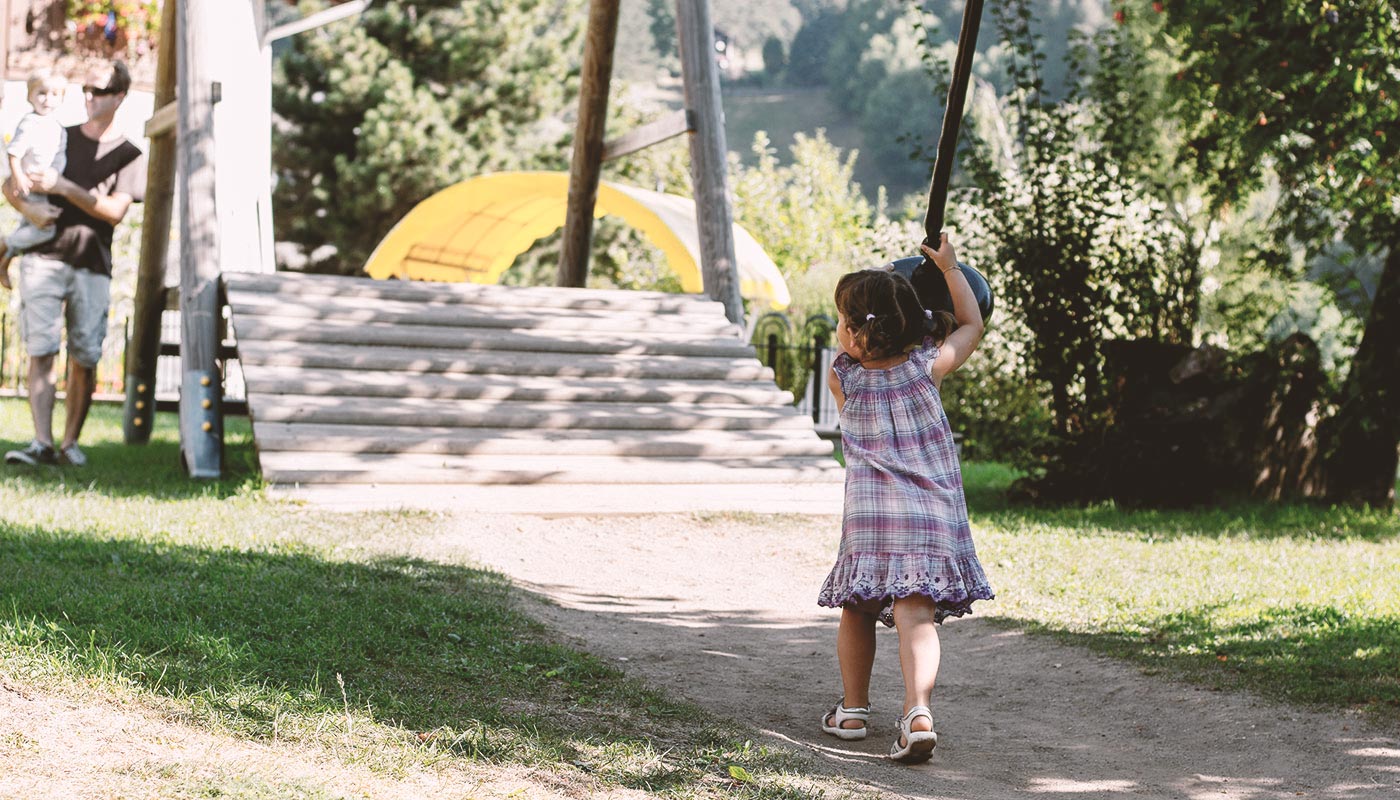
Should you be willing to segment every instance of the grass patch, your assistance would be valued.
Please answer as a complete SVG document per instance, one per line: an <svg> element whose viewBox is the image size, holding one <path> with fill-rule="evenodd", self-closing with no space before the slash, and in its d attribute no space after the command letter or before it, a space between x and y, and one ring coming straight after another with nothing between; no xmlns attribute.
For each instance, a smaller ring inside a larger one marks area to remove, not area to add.
<svg viewBox="0 0 1400 800"><path fill-rule="evenodd" d="M454 761L529 766L574 780L689 797L740 796L790 798L813 796L804 761L789 752L752 745L743 732L629 679L601 660L557 643L555 635L518 610L512 586L498 573L466 566L376 554L355 543L431 529L439 517L420 513L329 514L262 499L245 420L229 420L226 480L195 484L180 472L174 417L161 414L153 443L140 449L122 446L119 409L97 407L89 423L89 468L5 468L0 484L0 659L5 674L35 685L142 698L206 728L258 740L326 747L344 760L392 777ZM4 401L0 409L8 444L28 427L21 402ZM226 787L237 796L273 796L278 789L253 784ZM729 767L741 767L745 782L732 779Z"/></svg>
<svg viewBox="0 0 1400 800"><path fill-rule="evenodd" d="M999 597L986 609L1001 619L1163 671L1223 687L1243 687L1274 698L1320 707L1361 710L1376 721L1400 722L1400 572L1400 518L1392 512L1309 506L1244 505L1193 510L1123 511L1108 503L1087 508L1022 508L1006 504L1003 492L1017 474L1000 464L967 464L964 471L979 549Z"/></svg>

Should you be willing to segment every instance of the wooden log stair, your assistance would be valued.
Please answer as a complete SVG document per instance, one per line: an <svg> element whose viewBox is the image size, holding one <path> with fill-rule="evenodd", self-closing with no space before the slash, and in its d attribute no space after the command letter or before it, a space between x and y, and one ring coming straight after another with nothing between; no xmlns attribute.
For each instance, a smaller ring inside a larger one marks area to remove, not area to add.
<svg viewBox="0 0 1400 800"><path fill-rule="evenodd" d="M824 442L725 317L722 305L698 296L643 292L419 283L311 275L234 273L224 277L260 465L271 492L338 508L420 507L493 512L590 513L671 511L839 512L843 471Z"/></svg>

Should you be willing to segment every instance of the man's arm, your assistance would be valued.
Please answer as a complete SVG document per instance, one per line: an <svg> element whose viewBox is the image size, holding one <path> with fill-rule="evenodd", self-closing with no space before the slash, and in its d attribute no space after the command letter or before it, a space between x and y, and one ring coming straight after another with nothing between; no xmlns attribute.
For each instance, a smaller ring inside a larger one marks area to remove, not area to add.
<svg viewBox="0 0 1400 800"><path fill-rule="evenodd" d="M37 227L43 228L53 224L62 211L47 201L36 203L31 200L32 195L19 195L12 180L6 179L0 187L6 200L30 222Z"/></svg>
<svg viewBox="0 0 1400 800"><path fill-rule="evenodd" d="M22 158L13 152L10 152L6 154L11 177L10 180L14 182L16 193L21 196L27 196L31 190L32 182L22 169Z"/></svg>
<svg viewBox="0 0 1400 800"><path fill-rule="evenodd" d="M121 222L134 200L132 195L122 192L115 192L109 195L99 195L93 190L85 189L62 176L53 176L52 182L46 179L37 185L40 191L59 194L80 210L96 219L115 225Z"/></svg>

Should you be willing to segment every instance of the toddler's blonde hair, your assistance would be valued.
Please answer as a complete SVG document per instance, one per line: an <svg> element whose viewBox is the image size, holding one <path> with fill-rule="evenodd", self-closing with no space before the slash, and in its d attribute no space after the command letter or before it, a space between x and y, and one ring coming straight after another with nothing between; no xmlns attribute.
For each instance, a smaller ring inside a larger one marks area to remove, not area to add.
<svg viewBox="0 0 1400 800"><path fill-rule="evenodd" d="M31 72L26 81L27 92L32 93L38 89L55 83L66 88L67 82L66 78L47 67L42 67Z"/></svg>

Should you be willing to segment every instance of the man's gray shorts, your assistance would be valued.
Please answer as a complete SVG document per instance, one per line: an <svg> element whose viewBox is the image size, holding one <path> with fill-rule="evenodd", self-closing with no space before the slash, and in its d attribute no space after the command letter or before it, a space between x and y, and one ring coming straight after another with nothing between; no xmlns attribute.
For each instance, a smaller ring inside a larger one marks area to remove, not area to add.
<svg viewBox="0 0 1400 800"><path fill-rule="evenodd" d="M58 354L61 343L61 332L66 321L69 357L84 367L94 368L100 359L106 333L110 295L110 277L74 267L63 262L37 256L25 256L20 264L21 334L28 354L33 358Z"/></svg>

